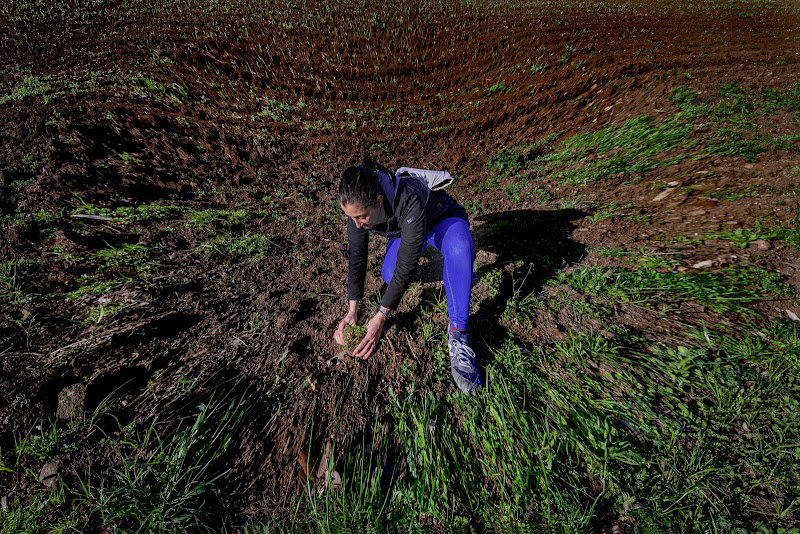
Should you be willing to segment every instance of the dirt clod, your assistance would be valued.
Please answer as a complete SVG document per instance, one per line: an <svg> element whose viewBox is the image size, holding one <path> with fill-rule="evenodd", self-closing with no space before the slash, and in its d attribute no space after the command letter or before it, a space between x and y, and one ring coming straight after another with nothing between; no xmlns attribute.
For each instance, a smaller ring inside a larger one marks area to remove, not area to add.
<svg viewBox="0 0 800 534"><path fill-rule="evenodd" d="M346 349L351 352L357 347L367 333L365 325L348 325L344 330L343 335Z"/></svg>
<svg viewBox="0 0 800 534"><path fill-rule="evenodd" d="M64 420L73 418L80 415L82 411L86 392L86 388L84 384L80 383L75 383L64 388L59 392L56 416L60 419Z"/></svg>
<svg viewBox="0 0 800 534"><path fill-rule="evenodd" d="M56 460L45 463L40 470L38 478L41 483L50 488L54 487L58 481L58 476L61 463L59 460Z"/></svg>

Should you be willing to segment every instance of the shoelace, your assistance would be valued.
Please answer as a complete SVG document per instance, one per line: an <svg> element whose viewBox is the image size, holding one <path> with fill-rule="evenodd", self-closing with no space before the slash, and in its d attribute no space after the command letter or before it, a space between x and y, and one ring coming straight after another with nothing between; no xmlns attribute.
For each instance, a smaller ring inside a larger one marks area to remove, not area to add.
<svg viewBox="0 0 800 534"><path fill-rule="evenodd" d="M469 364L470 367L473 367L472 360L475 357L469 354L473 352L469 346L462 342L454 338L452 341L460 346L455 347L455 355L457 359L459 364L464 365Z"/></svg>
<svg viewBox="0 0 800 534"><path fill-rule="evenodd" d="M472 359L467 356L458 356L459 365L466 366L464 367L468 366L471 370L473 366L471 360Z"/></svg>

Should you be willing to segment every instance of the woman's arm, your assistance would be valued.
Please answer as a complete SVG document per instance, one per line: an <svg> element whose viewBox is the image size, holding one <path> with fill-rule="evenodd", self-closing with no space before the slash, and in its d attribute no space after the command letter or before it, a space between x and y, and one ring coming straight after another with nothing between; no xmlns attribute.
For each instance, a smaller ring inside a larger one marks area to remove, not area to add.
<svg viewBox="0 0 800 534"><path fill-rule="evenodd" d="M358 229L355 223L352 219L348 217L347 222L347 229L349 256L348 263L348 300L353 301L359 301L363 298L364 290L364 284L367 266L368 252L369 233L365 228Z"/></svg>
<svg viewBox="0 0 800 534"><path fill-rule="evenodd" d="M348 325L355 325L357 322L359 302L363 297L367 262L369 234L366 230L357 228L353 220L348 217L347 222L348 248L348 312L338 325L333 337L335 341L341 345L345 344L343 332Z"/></svg>
<svg viewBox="0 0 800 534"><path fill-rule="evenodd" d="M382 299L381 304L384 308L391 310L396 309L409 283L410 274L418 262L424 245L426 230L426 220L423 206L419 196L409 187L403 192L396 209L396 215L401 231L400 244L393 276Z"/></svg>

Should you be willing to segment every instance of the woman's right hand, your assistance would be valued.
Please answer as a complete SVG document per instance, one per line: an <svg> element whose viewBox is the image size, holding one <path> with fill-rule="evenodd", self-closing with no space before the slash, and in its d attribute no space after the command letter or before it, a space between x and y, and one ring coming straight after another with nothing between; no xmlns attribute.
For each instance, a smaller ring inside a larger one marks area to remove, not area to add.
<svg viewBox="0 0 800 534"><path fill-rule="evenodd" d="M336 331L334 334L334 340L340 345L345 345L345 342L343 334L344 329L349 325L356 325L357 321L357 315L354 313L348 313L340 322Z"/></svg>

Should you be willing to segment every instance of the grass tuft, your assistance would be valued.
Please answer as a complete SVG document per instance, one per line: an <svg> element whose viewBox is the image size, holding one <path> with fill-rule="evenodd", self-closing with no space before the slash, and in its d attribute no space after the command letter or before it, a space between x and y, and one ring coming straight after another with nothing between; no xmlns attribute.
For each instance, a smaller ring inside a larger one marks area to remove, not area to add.
<svg viewBox="0 0 800 534"><path fill-rule="evenodd" d="M221 461L232 442L233 435L243 418L246 404L231 400L227 405L213 402L200 404L195 421L189 428L179 429L166 439L160 437L152 423L141 436L137 434L117 444L122 466L93 486L90 480L82 485L81 501L98 512L104 524L117 524L123 529L135 529L140 532L182 532L189 531L216 532L224 525L224 515L219 503L217 482L226 472Z"/></svg>

